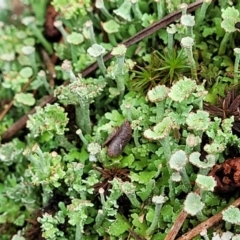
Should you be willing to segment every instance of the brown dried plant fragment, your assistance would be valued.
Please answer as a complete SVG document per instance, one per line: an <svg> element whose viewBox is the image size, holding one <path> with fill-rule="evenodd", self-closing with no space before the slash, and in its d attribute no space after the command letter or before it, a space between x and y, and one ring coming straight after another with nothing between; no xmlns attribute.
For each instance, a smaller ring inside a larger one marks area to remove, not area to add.
<svg viewBox="0 0 240 240"><path fill-rule="evenodd" d="M108 137L104 144L104 146L107 146L107 155L110 157L116 157L120 155L122 153L123 149L127 144L130 140L132 136L132 131L131 126L129 121L125 121L120 127L115 129L113 133Z"/></svg>
<svg viewBox="0 0 240 240"><path fill-rule="evenodd" d="M213 169L212 168L211 174L215 179L217 183L217 185L214 190L216 191L214 192L224 193L231 192L240 187L240 157L236 157L238 158L234 158L226 160L221 164L216 165Z"/></svg>
<svg viewBox="0 0 240 240"><path fill-rule="evenodd" d="M54 26L54 22L56 19L58 15L58 13L52 5L49 5L47 8L46 15L46 19L44 25L44 34L46 38L50 41L55 42L59 41L61 38L61 34L58 29Z"/></svg>

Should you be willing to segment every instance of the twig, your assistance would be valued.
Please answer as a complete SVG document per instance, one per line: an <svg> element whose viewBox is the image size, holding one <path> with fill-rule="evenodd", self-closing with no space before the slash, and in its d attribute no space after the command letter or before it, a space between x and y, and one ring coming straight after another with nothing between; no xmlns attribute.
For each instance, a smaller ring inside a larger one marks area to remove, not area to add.
<svg viewBox="0 0 240 240"><path fill-rule="evenodd" d="M148 27L137 33L137 34L130 38L122 42L122 43L128 47L138 42L164 27L165 27L173 22L181 16L181 10L178 10L166 16L160 20ZM8 141L19 131L23 128L25 127L27 119L28 119L28 114L32 114L36 112L34 107L30 112L21 118L10 127L7 131L3 133L1 137L3 142ZM85 77L96 70L98 66L96 62L91 65L81 72L82 77ZM202 5L203 0L199 0L194 3L190 4L188 7L188 12L192 12ZM44 101L40 105L40 106L44 106L48 103L52 103L56 101L55 97L51 95L52 96L48 96L49 98L49 102ZM112 58L112 56L110 52L108 52L104 57L104 62L105 62Z"/></svg>
<svg viewBox="0 0 240 240"><path fill-rule="evenodd" d="M222 212L228 208L229 206L227 207L217 214L213 216L205 221L201 223L191 230L180 237L176 239L179 240L187 240L192 239L196 236L199 235L202 230L207 229L211 227L217 223L222 219ZM236 207L240 206L240 198L237 199L230 205Z"/></svg>
<svg viewBox="0 0 240 240"><path fill-rule="evenodd" d="M56 78L56 74L55 70L54 65L51 60L47 52L42 48L41 51L44 62L45 65L48 71L47 74L49 78L49 84L52 90L53 88L54 90L54 79Z"/></svg>
<svg viewBox="0 0 240 240"><path fill-rule="evenodd" d="M183 209L178 216L170 230L164 240L174 240L182 226L183 223L188 215Z"/></svg>

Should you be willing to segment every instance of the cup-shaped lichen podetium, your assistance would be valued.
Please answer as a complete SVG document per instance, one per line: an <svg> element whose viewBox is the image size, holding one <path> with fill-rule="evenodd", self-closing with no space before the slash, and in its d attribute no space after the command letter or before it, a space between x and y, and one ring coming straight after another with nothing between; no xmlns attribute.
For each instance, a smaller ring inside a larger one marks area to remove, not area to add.
<svg viewBox="0 0 240 240"><path fill-rule="evenodd" d="M197 70L195 61L193 55L193 50L192 50L194 43L194 39L191 37L185 37L181 39L181 45L184 49L188 58L191 68L192 78L196 80L197 80Z"/></svg>
<svg viewBox="0 0 240 240"><path fill-rule="evenodd" d="M186 124L188 125L188 129L191 129L198 132L200 134L208 129L210 122L209 113L205 111L199 110L196 113L192 112L190 112L186 119Z"/></svg>
<svg viewBox="0 0 240 240"><path fill-rule="evenodd" d="M101 45L97 44L93 44L89 49L88 47L87 53L92 57L96 58L97 60L98 65L103 75L105 75L106 71L106 69L103 59L103 55L105 54L105 50Z"/></svg>
<svg viewBox="0 0 240 240"><path fill-rule="evenodd" d="M164 154L167 162L168 162L171 156L171 151L169 139L169 134L173 126L173 123L171 118L169 117L165 117L162 121L157 124L151 129L150 128L145 130L144 133L144 137L150 140L158 140L161 144L163 148Z"/></svg>
<svg viewBox="0 0 240 240"><path fill-rule="evenodd" d="M197 194L193 192L190 192L187 196L184 202L184 209L187 213L191 215L191 216L200 215L203 213L201 212L204 206L204 204L201 200L201 197Z"/></svg>
<svg viewBox="0 0 240 240"><path fill-rule="evenodd" d="M113 17L109 12L105 6L104 1L102 0L96 0L95 5L96 8L100 10L103 15L108 19L113 19Z"/></svg>
<svg viewBox="0 0 240 240"><path fill-rule="evenodd" d="M196 82L189 78L185 77L184 77L181 79L172 86L168 94L168 95L172 100L176 102L180 102L184 101L184 100L189 98L192 93L196 90L197 86Z"/></svg>
<svg viewBox="0 0 240 240"><path fill-rule="evenodd" d="M206 176L199 174L198 174L196 179L195 181L199 188L200 188L201 192L202 193L206 193L204 192L209 191L213 192L216 185L216 182L213 176Z"/></svg>
<svg viewBox="0 0 240 240"><path fill-rule="evenodd" d="M219 50L218 51L218 55L224 55L226 50L226 47L232 33L236 31L235 24L235 23L239 21L239 11L233 7L229 7L225 9L222 9L222 19L221 26L225 31L226 32L220 44Z"/></svg>
<svg viewBox="0 0 240 240"><path fill-rule="evenodd" d="M214 189L217 185L217 183L214 177L212 176L207 176L199 174L197 174L197 177L195 181L196 185L200 188L200 195L202 199L205 199L207 194L208 194L209 191L212 192L214 191Z"/></svg>
<svg viewBox="0 0 240 240"><path fill-rule="evenodd" d="M114 20L110 20L106 22L101 23L104 30L108 35L108 38L110 42L113 46L117 46L117 42L115 36L116 33L118 33L120 25L115 21Z"/></svg>
<svg viewBox="0 0 240 240"><path fill-rule="evenodd" d="M123 182L121 186L121 189L126 195L134 207L139 208L141 207L141 205L136 196L136 188L133 184L133 183L126 181L127 182Z"/></svg>
<svg viewBox="0 0 240 240"><path fill-rule="evenodd" d="M183 188L185 192L188 192L191 188L191 186L189 178L186 171L185 167L188 161L188 158L186 154L183 150L179 150L172 154L171 158L170 156L169 164L170 168L180 173L183 185Z"/></svg>
<svg viewBox="0 0 240 240"><path fill-rule="evenodd" d="M199 173L205 175L207 175L209 171L216 163L216 159L215 155L211 154L210 154L206 156L204 161L200 160L200 158L201 154L198 152L192 152L189 156L189 162L193 164L195 166L199 168Z"/></svg>
<svg viewBox="0 0 240 240"><path fill-rule="evenodd" d="M154 102L156 104L157 108L157 115L156 120L157 122L162 120L164 115L165 105L165 99L167 98L169 90L165 85L157 85L157 86L153 88L147 92L147 98L150 102Z"/></svg>
<svg viewBox="0 0 240 240"><path fill-rule="evenodd" d="M193 16L189 14L185 14L184 16L183 14L180 20L182 25L183 25L187 28L187 32L186 35L190 37L194 37L193 34L193 27L195 24L194 16Z"/></svg>
<svg viewBox="0 0 240 240"><path fill-rule="evenodd" d="M226 225L235 224L239 225L240 223L240 210L238 208L231 205L227 209L222 212L224 222L225 221L226 221Z"/></svg>
<svg viewBox="0 0 240 240"><path fill-rule="evenodd" d="M157 228L160 214L163 204L166 202L167 198L162 195L158 196L153 196L152 201L155 205L155 208L154 217L150 226L146 231L147 236L148 236L152 235L156 228Z"/></svg>
<svg viewBox="0 0 240 240"><path fill-rule="evenodd" d="M90 103L94 102L94 98L98 96L102 90L102 86L95 84L85 84L80 81L74 81L68 86L71 93L77 97L78 99L78 104L75 105L76 121L77 125L85 134L87 133L91 133L91 129L90 110Z"/></svg>
<svg viewBox="0 0 240 240"><path fill-rule="evenodd" d="M132 2L128 0L124 0L124 2L122 3L118 9L113 10L113 11L117 16L126 21L129 21L129 23L132 19L131 14Z"/></svg>
<svg viewBox="0 0 240 240"><path fill-rule="evenodd" d="M127 49L127 48L124 44L120 44L112 50L111 53L116 59L116 65L115 63L113 67L110 66L108 69L108 75L114 79L117 83L117 87L120 94L119 102L121 102L123 98L125 90L125 76L128 72L129 65L128 67L125 63L125 56Z"/></svg>
<svg viewBox="0 0 240 240"><path fill-rule="evenodd" d="M84 39L82 34L76 32L72 32L70 35L68 35L66 39L69 44L70 44L71 52L72 59L73 63L77 63L79 55L78 51L78 47L82 42L83 44Z"/></svg>

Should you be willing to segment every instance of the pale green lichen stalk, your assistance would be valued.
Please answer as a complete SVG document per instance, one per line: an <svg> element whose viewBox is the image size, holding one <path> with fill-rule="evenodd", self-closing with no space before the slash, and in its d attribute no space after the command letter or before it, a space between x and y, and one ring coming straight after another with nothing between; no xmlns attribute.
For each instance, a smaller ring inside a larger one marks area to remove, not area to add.
<svg viewBox="0 0 240 240"><path fill-rule="evenodd" d="M79 58L78 53L78 48L80 48L80 44L84 42L84 38L82 34L75 32L73 32L67 36L66 39L67 43L70 45L72 61L75 63L77 63Z"/></svg>
<svg viewBox="0 0 240 240"><path fill-rule="evenodd" d="M128 0L124 0L124 2L122 3L118 9L113 10L114 13L119 17L126 21L130 21L129 22L132 20L131 13L132 2Z"/></svg>
<svg viewBox="0 0 240 240"><path fill-rule="evenodd" d="M239 79L239 68L240 52L240 48L234 48L235 57L234 68L234 84L237 84Z"/></svg>
<svg viewBox="0 0 240 240"><path fill-rule="evenodd" d="M203 2L199 11L196 12L196 22L195 26L197 30L201 24L202 24L206 14L207 9L211 3L213 1L211 0L203 0Z"/></svg>
<svg viewBox="0 0 240 240"><path fill-rule="evenodd" d="M76 132L76 133L79 137L85 146L89 145L88 144L88 141L87 140L84 136L81 129L78 129Z"/></svg>
<svg viewBox="0 0 240 240"><path fill-rule="evenodd" d="M132 8L134 15L134 16L136 19L140 19L141 21L142 17L142 13L139 7L139 0L130 0L132 3Z"/></svg>
<svg viewBox="0 0 240 240"><path fill-rule="evenodd" d="M120 44L112 50L111 54L116 57L116 63L114 66L110 66L108 69L108 76L114 79L117 83L117 87L120 94L119 102L121 102L123 98L125 90L125 75L126 75L128 71L127 67L128 68L125 64L125 56L127 49L125 45L124 44Z"/></svg>
<svg viewBox="0 0 240 240"><path fill-rule="evenodd" d="M141 205L136 196L135 191L136 188L132 183L128 182L123 182L121 188L122 190L126 195L134 207L140 208Z"/></svg>
<svg viewBox="0 0 240 240"><path fill-rule="evenodd" d="M78 99L78 104L77 104L75 109L77 126L85 133L91 134L92 129L90 117L90 105L93 101L94 103L94 98L98 96L103 89L101 85L102 84L90 84L92 83L86 84L80 82L82 81L75 81L69 85L70 92L74 94Z"/></svg>
<svg viewBox="0 0 240 240"><path fill-rule="evenodd" d="M174 35L177 31L175 25L171 24L166 30L168 35L168 50L172 51L173 50L174 42Z"/></svg>
<svg viewBox="0 0 240 240"><path fill-rule="evenodd" d="M164 196L160 195L161 196L155 196L152 198L152 202L155 204L155 208L154 217L150 226L146 231L146 235L149 236L151 236L156 229L157 227L159 218L163 203L165 203L166 199Z"/></svg>
<svg viewBox="0 0 240 240"><path fill-rule="evenodd" d="M112 187L110 191L110 196L108 196L105 200L104 191L103 189L99 189L100 197L101 197L102 209L99 209L95 221L96 222L94 226L94 227L96 230L100 227L107 216L113 216L117 214L116 206L117 208L118 204L117 206L117 200L122 194L121 187L122 181L115 178L110 182L112 185Z"/></svg>
<svg viewBox="0 0 240 240"><path fill-rule="evenodd" d="M67 43L67 38L68 34L64 27L63 28L63 24L61 20L57 20L53 23L54 27L56 27L62 35L64 42Z"/></svg>
<svg viewBox="0 0 240 240"><path fill-rule="evenodd" d="M99 9L102 13L108 20L113 19L113 17L106 8L104 4L104 0L96 0L96 1L95 5L97 9Z"/></svg>
<svg viewBox="0 0 240 240"><path fill-rule="evenodd" d="M72 199L72 201L70 205L67 205L69 219L68 223L71 225L76 227L75 236L75 240L81 240L84 230L84 226L89 214L88 213L89 208L93 207L94 206L90 201L74 198L76 199Z"/></svg>
<svg viewBox="0 0 240 240"><path fill-rule="evenodd" d="M186 153L182 150L178 150L173 154L172 155L169 161L169 164L170 168L178 172L181 176L184 191L187 192L191 189L191 184L185 168L186 164L187 164L188 160Z"/></svg>
<svg viewBox="0 0 240 240"><path fill-rule="evenodd" d="M31 164L30 165L28 171L28 173L31 178L32 184L37 185L41 185L43 190L42 196L43 206L45 206L53 195L53 189L58 187L61 185L60 181L64 178L65 174L62 163L61 162L61 156L59 155L55 152L50 153L48 152L43 152L37 144L36 144L31 148L33 149L26 149L23 154L27 157Z"/></svg>
<svg viewBox="0 0 240 240"><path fill-rule="evenodd" d="M105 75L106 73L106 69L103 59L103 55L104 55L106 51L105 50L101 45L97 44L93 44L89 49L88 47L87 53L92 57L96 58L97 60L98 65L100 70L101 70L102 74Z"/></svg>
<svg viewBox="0 0 240 240"><path fill-rule="evenodd" d="M68 60L64 60L61 67L62 67L62 70L66 72L67 74L68 72L69 77L71 82L77 81L77 79L75 75L72 70L72 66L70 61Z"/></svg>
<svg viewBox="0 0 240 240"><path fill-rule="evenodd" d="M31 64L31 68L33 69L34 76L36 76L38 71L37 63L36 62L35 52L35 48L31 46L25 46L21 48L23 49L22 50L23 54L27 56L28 57Z"/></svg>
<svg viewBox="0 0 240 240"><path fill-rule="evenodd" d="M193 53L192 48L194 44L194 39L190 37L185 37L181 39L181 44L185 51L189 61L191 68L192 78L195 80L197 80L197 72L196 65L195 61L193 57Z"/></svg>
<svg viewBox="0 0 240 240"><path fill-rule="evenodd" d="M93 26L93 24L91 20L90 20L86 22L85 25L85 26L89 33L90 41L92 45L97 43L96 40L94 31Z"/></svg>
<svg viewBox="0 0 240 240"><path fill-rule="evenodd" d="M45 48L49 54L52 54L53 52L52 47L49 43L44 37L42 33L38 27L36 26L35 22L35 18L30 16L28 17L26 17L22 19L22 23L26 26L30 28L35 36L38 40Z"/></svg>
<svg viewBox="0 0 240 240"><path fill-rule="evenodd" d="M166 163L168 162L171 156L171 149L169 139L169 134L173 126L173 123L170 117L165 117L162 121L155 125L152 129L148 129L144 131L144 137L150 140L157 140L161 143L166 161Z"/></svg>
<svg viewBox="0 0 240 240"><path fill-rule="evenodd" d="M186 30L186 35L193 38L194 37L193 32L193 28L195 24L194 16L193 16L189 14L186 14L182 16L180 20L182 25L186 27L187 31Z"/></svg>

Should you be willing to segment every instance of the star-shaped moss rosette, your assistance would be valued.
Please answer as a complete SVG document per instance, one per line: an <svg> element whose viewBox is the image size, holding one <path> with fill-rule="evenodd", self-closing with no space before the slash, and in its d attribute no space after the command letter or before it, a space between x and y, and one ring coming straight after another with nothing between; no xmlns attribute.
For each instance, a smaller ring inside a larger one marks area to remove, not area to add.
<svg viewBox="0 0 240 240"><path fill-rule="evenodd" d="M177 102L181 102L189 97L194 91L197 87L197 86L196 82L187 77L183 77L183 79L182 79L177 82L172 86L168 95L172 100Z"/></svg>
<svg viewBox="0 0 240 240"><path fill-rule="evenodd" d="M115 178L121 179L122 182L129 181L127 182L131 181L130 177L129 176L129 169L125 169L111 168L107 169L107 168L102 169L98 167L96 167L96 170L101 173L101 177L102 177L101 181L93 186L96 193L98 192L100 188L103 188L105 191L105 195L108 195L112 186L110 182L111 181Z"/></svg>
<svg viewBox="0 0 240 240"><path fill-rule="evenodd" d="M188 129L192 129L192 130L204 132L206 129L207 131L210 122L209 113L205 111L199 110L196 113L192 112L190 112L186 119L186 124L188 125Z"/></svg>
<svg viewBox="0 0 240 240"><path fill-rule="evenodd" d="M239 188L240 186L240 157L235 157L237 158L226 159L223 163L215 165L211 171L210 173L212 177L213 176L217 183L217 185L214 189L215 192L221 193L225 193L232 192Z"/></svg>

